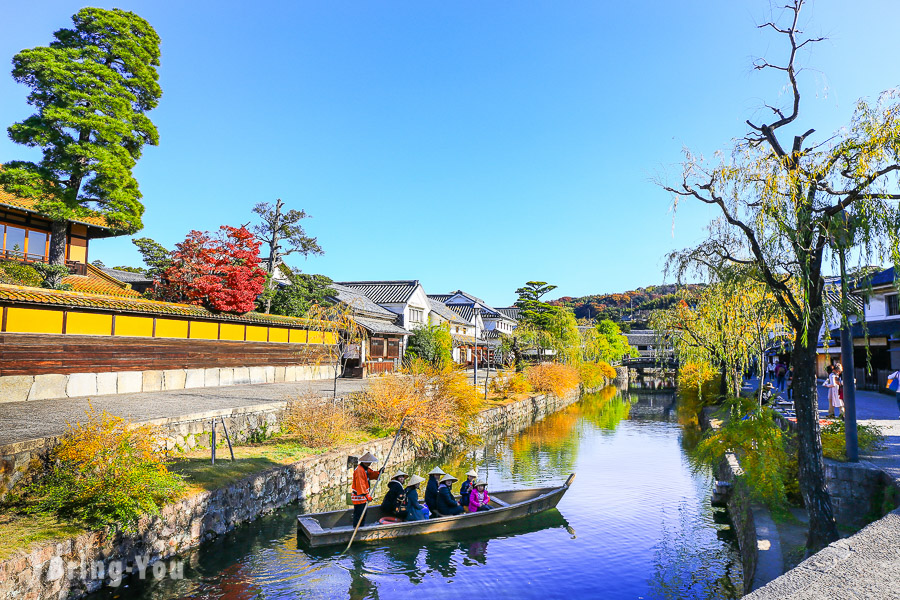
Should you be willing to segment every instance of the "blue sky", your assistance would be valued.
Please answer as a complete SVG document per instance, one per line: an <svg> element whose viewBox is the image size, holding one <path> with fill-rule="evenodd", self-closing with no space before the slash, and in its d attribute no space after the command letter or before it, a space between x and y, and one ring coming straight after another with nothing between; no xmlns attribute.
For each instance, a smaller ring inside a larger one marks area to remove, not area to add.
<svg viewBox="0 0 900 600"><path fill-rule="evenodd" d="M287 261L305 270L337 279L420 279L430 294L463 288L501 307L515 300L514 290L529 279L557 283L559 296L621 291L662 282L663 255L699 240L713 210L683 202L673 225L669 196L652 182L656 177L678 177L682 146L709 154L745 132L744 120L757 114L762 103L785 101L783 81L751 70L753 57L782 58L783 41L754 27L769 14L765 0L605 2L271 2L124 0L94 5L131 9L147 19L162 37L161 104L149 114L161 132L160 146L147 148L136 170L146 206L143 235L172 247L191 229L207 230L250 222L252 205L277 198L314 216L305 225L325 249L325 256ZM823 136L846 122L857 99L900 84L896 35L900 2L819 0L808 9L809 31L830 36L803 59L804 111L799 128L815 127ZM83 1L10 2L0 23L0 65L24 48L47 44ZM30 115L25 87L13 83L6 67L0 69L0 127ZM128 237L92 243L90 257L111 265L141 263ZM0 162L38 155L0 136Z"/></svg>

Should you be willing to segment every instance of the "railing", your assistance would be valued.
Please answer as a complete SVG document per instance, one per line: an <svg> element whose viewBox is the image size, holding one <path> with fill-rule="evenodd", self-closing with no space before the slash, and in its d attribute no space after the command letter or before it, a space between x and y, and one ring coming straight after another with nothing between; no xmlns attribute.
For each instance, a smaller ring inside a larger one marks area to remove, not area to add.
<svg viewBox="0 0 900 600"><path fill-rule="evenodd" d="M39 263L47 263L48 259L45 255L27 254L23 252L10 250L0 250L0 261L15 262L28 264ZM87 266L85 263L68 260L65 263L69 270L70 274L83 276L87 276Z"/></svg>

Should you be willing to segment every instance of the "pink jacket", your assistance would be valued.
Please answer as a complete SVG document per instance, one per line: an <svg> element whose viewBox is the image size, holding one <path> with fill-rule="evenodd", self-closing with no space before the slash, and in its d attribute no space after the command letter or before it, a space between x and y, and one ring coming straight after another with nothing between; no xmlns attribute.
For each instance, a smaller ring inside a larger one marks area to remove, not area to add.
<svg viewBox="0 0 900 600"><path fill-rule="evenodd" d="M470 498L468 508L470 513L478 510L479 506L486 505L489 503L490 499L486 489L483 492L479 492L477 488L473 488L470 494Z"/></svg>

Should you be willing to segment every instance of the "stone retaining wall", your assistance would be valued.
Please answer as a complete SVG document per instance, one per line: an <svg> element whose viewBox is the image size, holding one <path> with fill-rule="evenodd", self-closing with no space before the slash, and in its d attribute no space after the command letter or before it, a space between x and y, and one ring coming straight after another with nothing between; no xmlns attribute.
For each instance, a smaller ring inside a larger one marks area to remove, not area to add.
<svg viewBox="0 0 900 600"><path fill-rule="evenodd" d="M384 457L393 439L384 438L361 445L346 447L247 477L224 488L198 494L164 507L159 516L143 519L139 524L137 534L132 536L110 536L101 532L92 532L58 543L46 545L27 554L0 563L0 600L27 598L36 600L78 597L110 583L110 565L126 564L126 573L134 566L167 558L231 530L238 525L298 500L328 490L347 490L352 473L348 467L348 455L360 455L367 450ZM473 424L473 433L482 435L500 431L514 433L549 414L578 400L580 393L574 392L564 398L541 395L482 411ZM415 460L417 451L409 443L400 442L392 459L401 464ZM105 568L106 578L93 578L89 569L67 569L73 565L90 565L96 561Z"/></svg>
<svg viewBox="0 0 900 600"><path fill-rule="evenodd" d="M333 366L296 365L289 366L218 367L207 368L60 374L12 375L0 377L0 402L11 402L118 394L264 383L277 383L333 378Z"/></svg>

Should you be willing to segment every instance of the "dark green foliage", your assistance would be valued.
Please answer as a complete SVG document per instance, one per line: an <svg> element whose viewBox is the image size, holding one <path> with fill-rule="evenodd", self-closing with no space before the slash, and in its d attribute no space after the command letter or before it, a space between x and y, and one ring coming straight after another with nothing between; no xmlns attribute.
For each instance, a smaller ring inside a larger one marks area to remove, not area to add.
<svg viewBox="0 0 900 600"><path fill-rule="evenodd" d="M11 262L2 262L0 265L0 283L4 284L28 286L33 287L40 287L44 278L32 265L23 263Z"/></svg>
<svg viewBox="0 0 900 600"><path fill-rule="evenodd" d="M133 239L132 242L137 248L147 269L143 271L150 279L158 280L162 275L172 264L171 252L155 241L146 237ZM125 270L130 269L125 267L115 267Z"/></svg>
<svg viewBox="0 0 900 600"><path fill-rule="evenodd" d="M332 280L324 275L296 273L292 273L290 277L292 283L275 289L272 297L270 310L271 314L300 317L306 316L312 305L326 306L330 304L329 298L337 293L330 287Z"/></svg>
<svg viewBox="0 0 900 600"><path fill-rule="evenodd" d="M529 281L524 286L517 289L516 292L518 296L515 306L521 309L521 321L525 321L530 323L541 329L541 323L544 321L543 316L552 309L551 305L547 302L541 300L542 297L557 287L542 281Z"/></svg>
<svg viewBox="0 0 900 600"><path fill-rule="evenodd" d="M70 289L71 286L62 282L63 278L70 274L67 266L54 264L40 263L34 263L34 269L40 275L42 279L40 286L48 289L65 290Z"/></svg>
<svg viewBox="0 0 900 600"><path fill-rule="evenodd" d="M83 8L73 16L74 28L57 30L50 45L23 50L13 57L12 75L16 81L31 88L27 101L37 112L7 129L13 142L42 149L43 157L39 162L9 161L0 172L0 185L13 195L38 200L37 209L45 216L57 223L84 216L92 210L103 213L113 228L129 233L142 229L142 196L132 172L145 144L158 145L158 132L145 113L156 106L161 95L156 68L159 64L159 36L145 20L133 13L117 9ZM63 246L51 244L51 262L61 264Z"/></svg>
<svg viewBox="0 0 900 600"><path fill-rule="evenodd" d="M446 323L444 326L424 326L414 330L409 337L406 354L408 358L418 358L427 362L436 367L440 368L452 362L452 340Z"/></svg>

